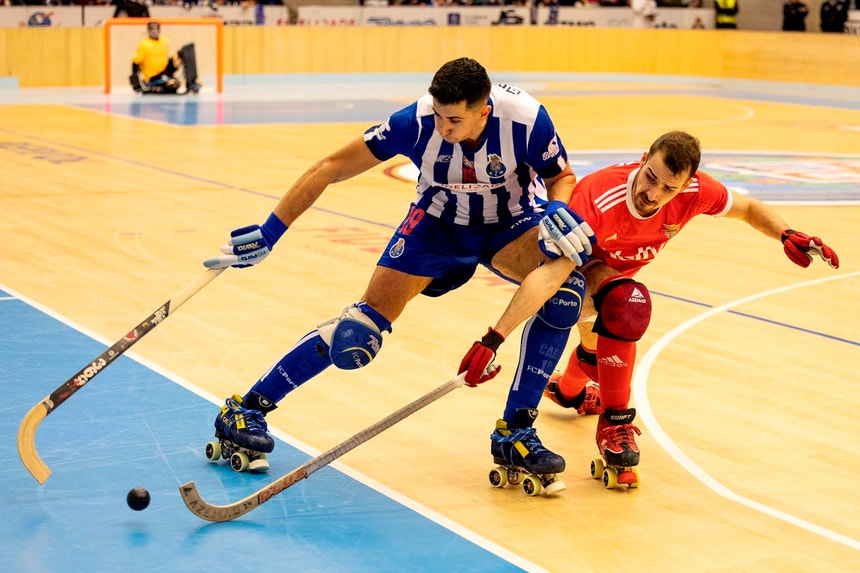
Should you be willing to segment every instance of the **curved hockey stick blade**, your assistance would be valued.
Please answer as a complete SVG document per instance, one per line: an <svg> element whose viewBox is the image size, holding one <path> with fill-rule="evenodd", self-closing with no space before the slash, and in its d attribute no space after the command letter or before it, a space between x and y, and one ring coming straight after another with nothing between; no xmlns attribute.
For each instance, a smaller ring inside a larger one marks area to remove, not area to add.
<svg viewBox="0 0 860 573"><path fill-rule="evenodd" d="M19 456L27 469L40 484L44 484L52 472L38 454L35 447L35 434L39 425L49 412L48 407L42 402L37 404L26 414L19 427L17 437Z"/></svg>
<svg viewBox="0 0 860 573"><path fill-rule="evenodd" d="M190 298L226 269L208 269L193 282L181 290L122 338L115 343L31 409L24 417L19 427L17 437L17 446L20 458L24 466L40 484L44 484L52 472L38 454L35 444L35 434L42 420L126 351L145 335L153 329Z"/></svg>
<svg viewBox="0 0 860 573"><path fill-rule="evenodd" d="M328 465L341 456L434 401L464 384L465 374L460 375L351 437L322 454L286 474L254 493L239 501L225 505L213 505L206 502L200 495L193 481L180 486L179 490L185 504L191 512L203 519L214 522L226 522L246 514L296 483L306 478L316 471Z"/></svg>

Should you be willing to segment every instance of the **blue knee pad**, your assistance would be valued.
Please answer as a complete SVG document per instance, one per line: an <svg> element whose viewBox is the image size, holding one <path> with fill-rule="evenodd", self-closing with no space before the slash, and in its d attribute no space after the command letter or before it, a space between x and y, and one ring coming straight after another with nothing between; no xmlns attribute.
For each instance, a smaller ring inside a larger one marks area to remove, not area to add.
<svg viewBox="0 0 860 573"><path fill-rule="evenodd" d="M548 325L554 328L564 330L572 328L578 321L582 310L582 305L586 289L586 281L584 275L578 271L574 270L565 281L557 293L545 303L537 313L538 317Z"/></svg>
<svg viewBox="0 0 860 573"><path fill-rule="evenodd" d="M382 331L391 331L390 322L364 302L360 302L345 309L341 316L318 327L319 334L329 346L329 355L333 364L340 369L348 370L360 368L369 364L375 357L381 348L382 342Z"/></svg>

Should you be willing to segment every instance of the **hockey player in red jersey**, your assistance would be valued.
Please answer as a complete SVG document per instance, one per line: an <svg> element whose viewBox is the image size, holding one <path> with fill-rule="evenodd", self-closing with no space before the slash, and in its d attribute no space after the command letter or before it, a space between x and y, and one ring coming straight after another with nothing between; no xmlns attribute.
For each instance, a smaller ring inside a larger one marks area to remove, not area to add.
<svg viewBox="0 0 860 573"><path fill-rule="evenodd" d="M817 255L834 268L838 268L838 255L818 238L792 230L779 214L762 202L731 191L714 178L698 170L701 154L699 140L685 132L673 131L660 136L638 162L610 166L582 178L575 187L569 206L589 223L598 241L590 260L579 269L586 277L586 294L578 327L581 339L563 375L552 376L544 394L562 407L577 409L582 414L599 414L596 439L600 453L607 465L630 469L639 464L639 452L634 436L640 432L633 424L635 409L629 407L636 343L647 330L651 315L651 299L647 287L634 278L693 217L701 214L742 220L765 235L782 242L786 255L795 263L806 268ZM558 285L569 275L572 261L559 254L559 258L535 270L525 279L495 328L508 330L531 315L549 297L558 291Z"/></svg>

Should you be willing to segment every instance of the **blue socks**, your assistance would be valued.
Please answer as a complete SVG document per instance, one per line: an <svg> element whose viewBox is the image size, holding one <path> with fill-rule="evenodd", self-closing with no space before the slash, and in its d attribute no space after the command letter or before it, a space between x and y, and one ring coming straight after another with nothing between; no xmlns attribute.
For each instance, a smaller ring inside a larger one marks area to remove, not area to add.
<svg viewBox="0 0 860 573"><path fill-rule="evenodd" d="M520 361L509 394L503 416L504 421L513 421L516 411L521 408L537 408L549 379L562 355L569 337L570 329L555 329L534 315L524 326L520 349Z"/></svg>
<svg viewBox="0 0 860 573"><path fill-rule="evenodd" d="M315 329L300 340L265 374L254 385L247 394L254 392L275 404L290 392L322 372L332 364L329 354L329 348Z"/></svg>

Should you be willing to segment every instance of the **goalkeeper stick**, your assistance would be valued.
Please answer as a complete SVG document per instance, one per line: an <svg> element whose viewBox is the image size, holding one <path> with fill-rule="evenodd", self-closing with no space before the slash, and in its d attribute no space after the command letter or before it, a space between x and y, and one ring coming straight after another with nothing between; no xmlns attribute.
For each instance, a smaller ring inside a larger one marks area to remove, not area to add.
<svg viewBox="0 0 860 573"><path fill-rule="evenodd" d="M17 445L20 458L26 468L40 484L44 484L52 472L38 455L35 445L35 435L38 427L42 420L144 336L153 329L190 298L226 269L220 269L209 269L193 282L176 294L122 338L115 343L30 410L23 419L18 430Z"/></svg>
<svg viewBox="0 0 860 573"><path fill-rule="evenodd" d="M194 482L186 483L179 488L184 502L188 509L202 519L214 522L225 522L246 514L298 482L331 463L338 458L424 407L462 385L466 374L462 374L349 438L343 442L286 474L254 493L243 499L228 505L213 505L206 502L199 494Z"/></svg>

